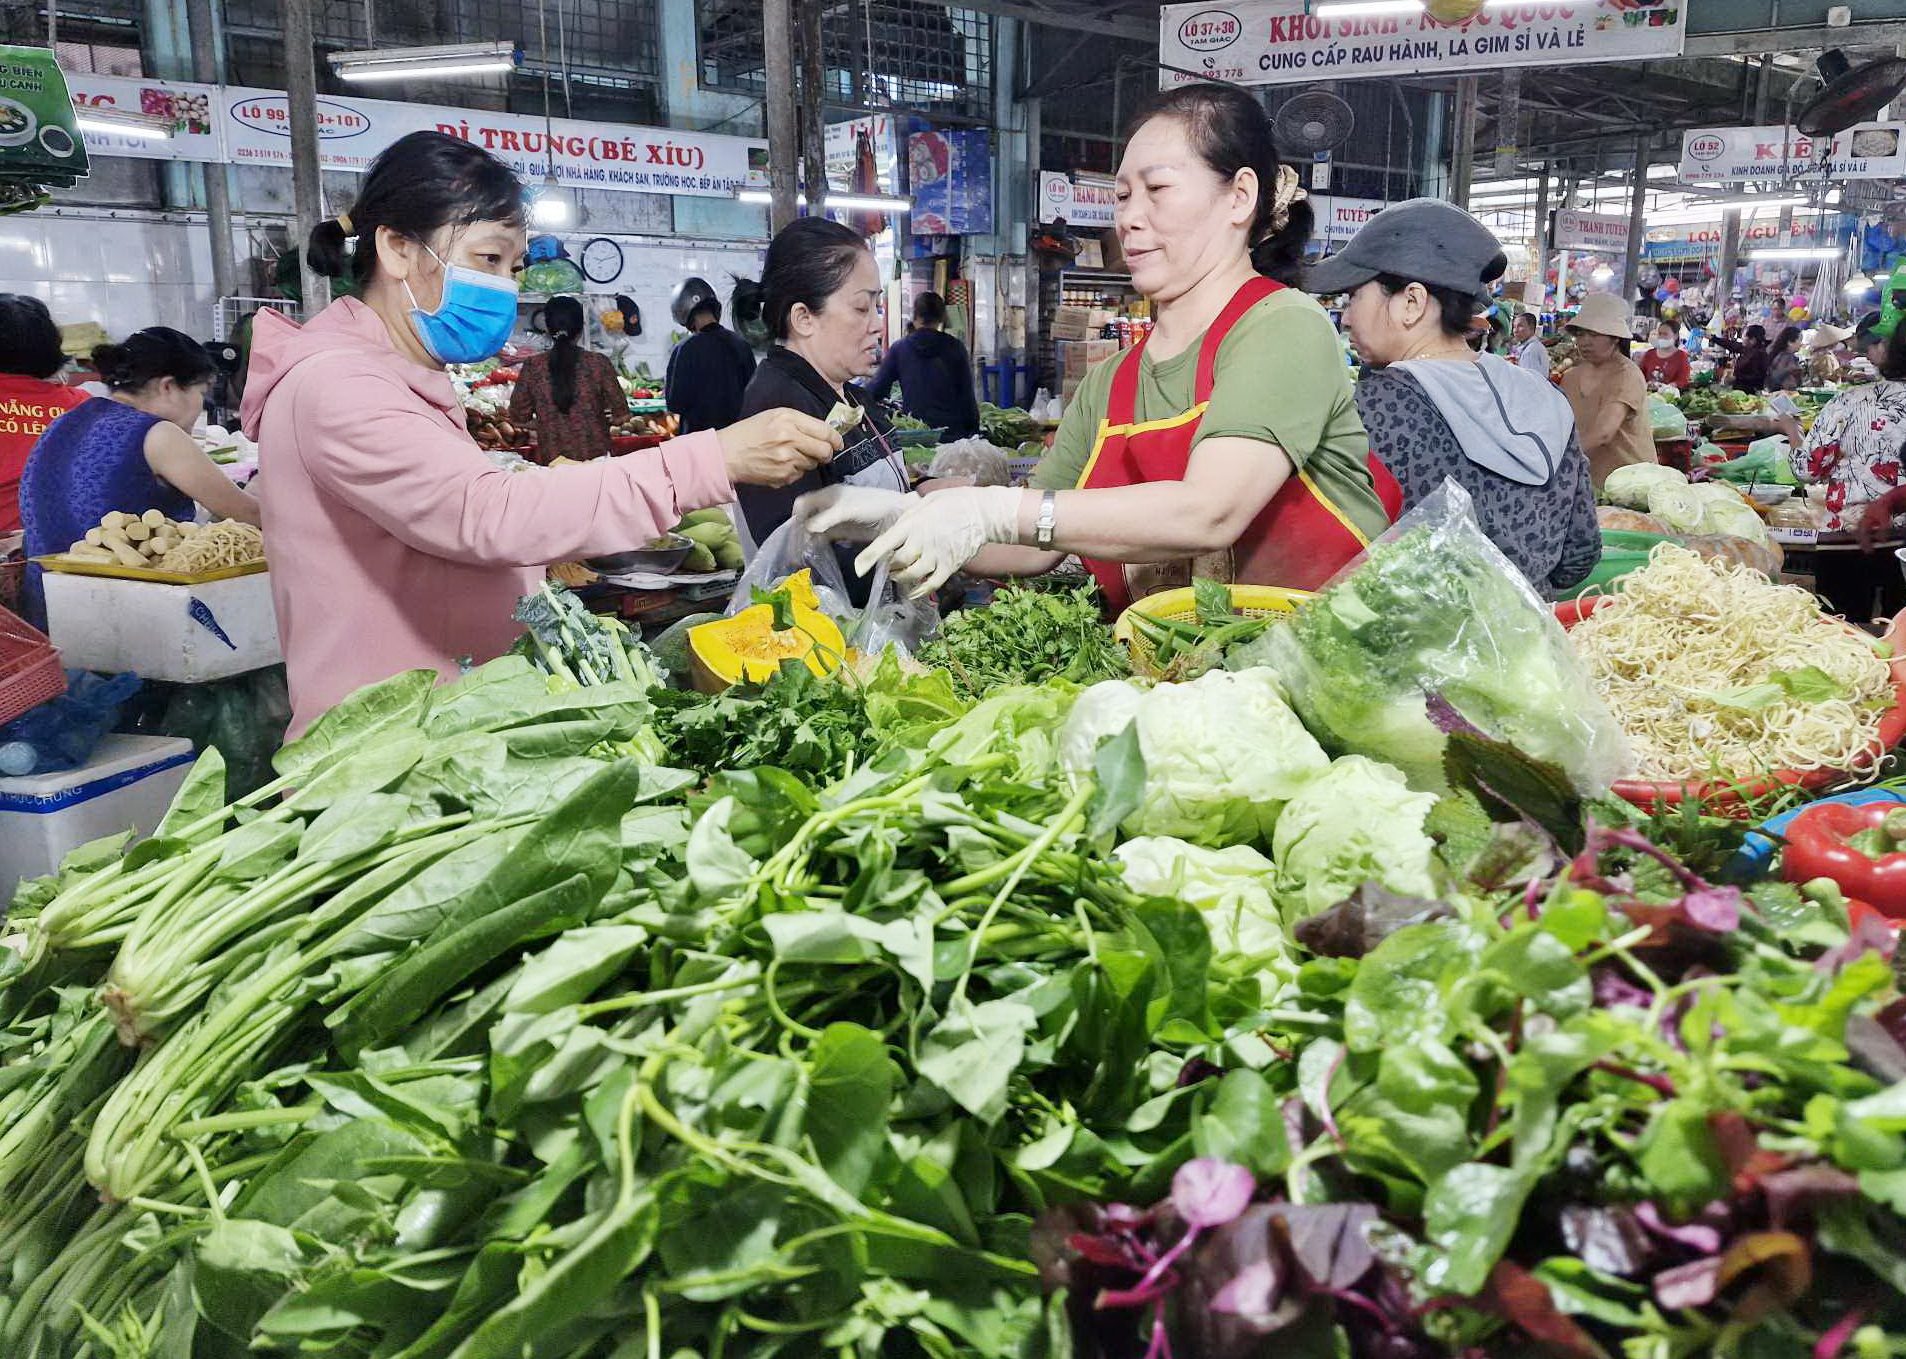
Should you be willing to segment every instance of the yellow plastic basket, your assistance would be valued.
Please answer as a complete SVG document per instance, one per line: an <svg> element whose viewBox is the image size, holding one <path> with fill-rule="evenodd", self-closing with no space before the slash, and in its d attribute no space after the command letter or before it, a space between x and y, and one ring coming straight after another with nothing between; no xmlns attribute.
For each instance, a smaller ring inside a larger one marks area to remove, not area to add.
<svg viewBox="0 0 1906 1359"><path fill-rule="evenodd" d="M1146 675L1152 674L1150 643L1135 633L1130 623L1134 613L1169 621L1191 622L1197 618L1194 588L1187 587L1158 593L1137 602L1121 614L1115 625L1115 637L1126 645L1131 655L1135 674ZM1255 618L1275 617L1295 612L1300 604L1313 597L1312 592L1278 587L1235 584L1229 587L1233 611L1243 616Z"/></svg>

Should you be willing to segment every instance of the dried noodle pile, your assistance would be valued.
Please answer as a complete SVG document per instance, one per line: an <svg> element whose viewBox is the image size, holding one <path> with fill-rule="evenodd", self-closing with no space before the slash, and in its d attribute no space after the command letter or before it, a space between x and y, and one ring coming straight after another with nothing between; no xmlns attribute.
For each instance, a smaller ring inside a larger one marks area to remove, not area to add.
<svg viewBox="0 0 1906 1359"><path fill-rule="evenodd" d="M207 525L164 556L155 566L162 571L189 574L241 565L263 558L262 532L255 526L232 520L221 520Z"/></svg>
<svg viewBox="0 0 1906 1359"><path fill-rule="evenodd" d="M1856 770L1868 761L1893 691L1888 666L1864 635L1828 621L1811 594L1795 587L1775 585L1755 570L1702 558L1678 545L1657 546L1647 567L1625 578L1622 589L1570 632L1592 678L1634 746L1640 775L1655 779L1748 779L1779 770ZM1714 694L1768 684L1772 677L1815 667L1835 681L1846 696L1805 703L1787 696L1757 710L1715 701Z"/></svg>

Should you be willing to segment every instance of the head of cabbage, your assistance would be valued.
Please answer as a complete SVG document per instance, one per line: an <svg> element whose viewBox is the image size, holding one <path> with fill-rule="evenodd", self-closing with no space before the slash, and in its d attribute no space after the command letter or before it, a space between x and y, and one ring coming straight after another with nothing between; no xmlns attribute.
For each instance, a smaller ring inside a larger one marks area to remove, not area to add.
<svg viewBox="0 0 1906 1359"><path fill-rule="evenodd" d="M1340 759L1291 798L1278 819L1273 842L1277 901L1291 924L1330 909L1370 882L1407 896L1434 898L1438 893L1434 842L1424 828L1438 797L1412 791L1396 767L1351 754Z"/></svg>
<svg viewBox="0 0 1906 1359"><path fill-rule="evenodd" d="M1603 494L1609 502L1626 508L1654 513L1650 508L1650 495L1660 487L1687 487L1687 477L1675 468L1652 463L1641 463L1619 467L1610 472L1602 488Z"/></svg>
<svg viewBox="0 0 1906 1359"><path fill-rule="evenodd" d="M1689 490L1696 496L1702 508L1699 526L1694 532L1700 535L1729 535L1764 545L1770 542L1766 524L1758 512L1733 488L1723 483L1703 483L1690 486Z"/></svg>
<svg viewBox="0 0 1906 1359"><path fill-rule="evenodd" d="M1142 895L1182 901L1196 908L1204 917L1215 952L1250 955L1287 982L1295 977L1295 964L1290 955L1288 938L1272 895L1273 865L1261 852L1243 845L1219 850L1203 848L1172 837L1147 837L1132 838L1114 851L1127 886Z"/></svg>
<svg viewBox="0 0 1906 1359"><path fill-rule="evenodd" d="M1146 687L1130 681L1105 681L1086 690L1073 706L1060 739L1060 763L1075 779L1090 775L1099 746L1135 723L1146 774L1142 805L1123 823L1126 834L1168 836L1219 847L1269 841L1284 803L1329 765L1328 757L1287 704L1274 674L1262 668L1239 672L1213 671L1189 683Z"/></svg>

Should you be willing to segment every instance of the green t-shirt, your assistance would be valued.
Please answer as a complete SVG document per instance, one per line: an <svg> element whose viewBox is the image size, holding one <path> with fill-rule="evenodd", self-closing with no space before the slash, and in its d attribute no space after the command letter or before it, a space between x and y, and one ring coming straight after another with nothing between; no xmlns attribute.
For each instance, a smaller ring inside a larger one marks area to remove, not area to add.
<svg viewBox="0 0 1906 1359"><path fill-rule="evenodd" d="M1377 494L1366 462L1371 444L1355 405L1353 384L1337 334L1322 308L1305 293L1287 288L1257 303L1235 324L1218 351L1211 401L1195 438L1242 437L1278 446L1367 537L1374 538L1390 525ZM1086 375L1063 418L1050 451L1034 471L1029 484L1040 490L1073 490L1089 460L1101 421L1105 418L1112 378L1123 355L1099 363ZM1200 344L1196 343L1166 361L1141 360L1136 416L1139 423L1168 418L1192 407Z"/></svg>

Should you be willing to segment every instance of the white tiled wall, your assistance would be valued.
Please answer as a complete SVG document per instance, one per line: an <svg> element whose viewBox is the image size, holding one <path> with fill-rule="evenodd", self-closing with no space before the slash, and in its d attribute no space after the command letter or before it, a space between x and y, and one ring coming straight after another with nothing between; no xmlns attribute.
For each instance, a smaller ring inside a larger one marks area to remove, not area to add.
<svg viewBox="0 0 1906 1359"><path fill-rule="evenodd" d="M47 302L57 322L97 321L115 338L150 325L169 325L201 339L212 334L212 290L209 240L204 223L54 216L44 212L0 217L0 292L31 294ZM241 259L248 248L242 236L236 241Z"/></svg>

